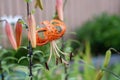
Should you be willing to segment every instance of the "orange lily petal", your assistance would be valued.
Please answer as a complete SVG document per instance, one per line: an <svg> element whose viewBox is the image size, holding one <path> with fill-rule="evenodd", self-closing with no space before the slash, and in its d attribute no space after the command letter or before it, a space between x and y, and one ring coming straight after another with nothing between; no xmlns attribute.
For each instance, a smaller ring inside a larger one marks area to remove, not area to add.
<svg viewBox="0 0 120 80"><path fill-rule="evenodd" d="M30 39L32 47L35 48L36 46L36 24L34 16L31 14L28 16L28 35Z"/></svg>
<svg viewBox="0 0 120 80"><path fill-rule="evenodd" d="M11 25L6 21L5 27L5 31L8 38L12 46L15 50L17 50L17 46L14 35L13 36L13 31Z"/></svg>
<svg viewBox="0 0 120 80"><path fill-rule="evenodd" d="M55 19L53 20L49 21L51 22L47 21L43 21L42 24L46 25L44 26L46 27L40 28L36 31L36 42L38 46L41 46L47 44L47 43L60 38L63 36L66 30L66 26L62 21ZM42 38L39 34L39 33L43 33L44 38Z"/></svg>
<svg viewBox="0 0 120 80"><path fill-rule="evenodd" d="M16 35L16 39L17 47L19 48L21 44L22 32L22 25L20 21L20 19L19 19L16 24L15 31Z"/></svg>

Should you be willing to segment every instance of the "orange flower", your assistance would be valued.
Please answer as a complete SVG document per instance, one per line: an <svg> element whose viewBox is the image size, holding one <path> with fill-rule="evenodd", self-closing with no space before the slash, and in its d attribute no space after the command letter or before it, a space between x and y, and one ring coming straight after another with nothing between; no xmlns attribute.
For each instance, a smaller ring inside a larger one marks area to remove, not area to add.
<svg viewBox="0 0 120 80"><path fill-rule="evenodd" d="M58 47L55 41L56 40L62 37L64 34L66 30L66 26L65 25L62 21L54 19L54 20L49 21L51 22L47 21L44 21L41 23L45 25L45 27L41 28L38 29L36 33L36 37L37 45L41 46L47 44L49 41L50 43L50 55L48 60L47 63L49 63L51 59L53 52L54 54L56 59L59 58L61 58L61 61L66 64L68 64L68 62L64 60L65 59L61 57L61 54L66 56L67 54L61 51ZM40 37L39 33L43 33L43 35L41 36ZM41 37L43 36L43 38Z"/></svg>
<svg viewBox="0 0 120 80"><path fill-rule="evenodd" d="M28 17L28 36L30 40L32 47L35 48L36 46L36 23L33 15L31 13Z"/></svg>
<svg viewBox="0 0 120 80"><path fill-rule="evenodd" d="M61 0L56 0L56 9L59 19L63 21L63 1Z"/></svg>
<svg viewBox="0 0 120 80"><path fill-rule="evenodd" d="M17 46L14 35L13 36L13 31L10 24L6 21L4 22L6 22L5 26L5 30L8 38L11 44L15 50L17 50Z"/></svg>
<svg viewBox="0 0 120 80"><path fill-rule="evenodd" d="M15 34L16 38L16 43L18 48L19 48L21 44L22 32L22 27L21 20L19 19L16 24L15 31L16 36Z"/></svg>
<svg viewBox="0 0 120 80"><path fill-rule="evenodd" d="M39 28L36 33L36 37L37 45L39 45L40 46L52 41L60 38L63 36L66 30L66 26L65 25L62 21L55 19L53 20L49 21L51 22L47 21L43 21L42 24L46 25L45 26L44 28ZM39 33L43 33L42 37L41 34L39 37ZM42 38L43 35L44 38Z"/></svg>

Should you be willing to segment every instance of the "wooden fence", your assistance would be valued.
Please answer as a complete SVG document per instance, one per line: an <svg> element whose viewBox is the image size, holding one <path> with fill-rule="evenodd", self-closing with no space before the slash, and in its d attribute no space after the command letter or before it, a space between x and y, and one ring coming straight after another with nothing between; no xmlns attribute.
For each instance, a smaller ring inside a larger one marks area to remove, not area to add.
<svg viewBox="0 0 120 80"><path fill-rule="evenodd" d="M75 30L75 28L79 26L84 22L92 17L92 16L101 14L103 12L107 12L111 14L119 14L120 10L120 0L67 0L67 2L64 9L64 15L65 21L67 25L67 32L70 32ZM11 17L17 16L21 16L25 18L26 18L26 5L24 1L25 0L0 0L0 17L5 16L13 16ZM53 15L55 11L55 0L41 0L43 1L44 9L43 11L39 10L40 9L36 9L35 15L37 23L38 25L39 23L40 22L46 20L51 20ZM31 3L31 9L33 9L34 1L32 5Z"/></svg>

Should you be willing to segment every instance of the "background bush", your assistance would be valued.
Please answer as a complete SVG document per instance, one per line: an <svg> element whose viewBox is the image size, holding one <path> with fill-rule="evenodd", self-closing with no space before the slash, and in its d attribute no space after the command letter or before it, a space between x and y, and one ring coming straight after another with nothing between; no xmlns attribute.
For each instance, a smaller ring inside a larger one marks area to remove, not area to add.
<svg viewBox="0 0 120 80"><path fill-rule="evenodd" d="M83 47L84 46L84 42L85 40L89 40L91 44L91 46L92 52L96 54L103 53L109 48L111 48L111 47L116 49L119 50L120 48L119 49L120 45L120 16L116 15L109 15L105 13L104 13L101 15L97 16L90 20L89 20L86 22L76 30L77 36L77 40L83 43ZM80 47L80 46L76 44L75 46L75 44L73 45L76 49L76 47Z"/></svg>

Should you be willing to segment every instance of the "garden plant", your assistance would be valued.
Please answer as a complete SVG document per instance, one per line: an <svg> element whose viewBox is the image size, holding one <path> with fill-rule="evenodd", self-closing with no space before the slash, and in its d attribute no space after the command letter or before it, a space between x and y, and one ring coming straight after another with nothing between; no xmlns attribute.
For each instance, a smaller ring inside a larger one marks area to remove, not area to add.
<svg viewBox="0 0 120 80"><path fill-rule="evenodd" d="M0 80L107 80L107 72L112 78L108 80L114 79L119 80L120 80L120 77L115 73L109 70L109 64L111 57L112 51L113 51L119 54L119 52L113 48L110 48L106 50L105 54L106 54L102 65L98 68L94 65L92 61L91 48L90 41L85 39L84 44L85 42L85 47L84 51L80 50L79 50L75 53L74 48L70 46L74 43L80 43L76 40L71 39L67 40L64 40L64 35L67 29L67 27L64 19L63 10L67 1L70 1L68 0L54 0L55 2L55 14L51 15L51 16L55 15L54 16L49 22L49 20L45 20L39 23L42 23L38 25L37 25L34 17L35 11L29 8L31 7L30 3L36 2L35 3L34 8L38 8L43 11L44 11L43 3L42 5L42 0L25 0L26 6L26 18L28 19L24 20L23 18L20 19L16 22L14 32L12 27L14 27L6 20L0 20L0 23L5 23L5 29L6 35L8 39L12 46L12 49L7 49L1 48L0 51ZM25 28L27 35L25 39L25 43L27 43L27 45L23 44L23 31ZM118 68L119 67L115 68L118 69Z"/></svg>

